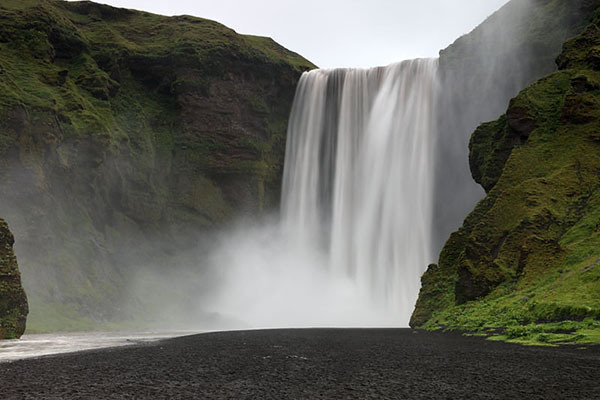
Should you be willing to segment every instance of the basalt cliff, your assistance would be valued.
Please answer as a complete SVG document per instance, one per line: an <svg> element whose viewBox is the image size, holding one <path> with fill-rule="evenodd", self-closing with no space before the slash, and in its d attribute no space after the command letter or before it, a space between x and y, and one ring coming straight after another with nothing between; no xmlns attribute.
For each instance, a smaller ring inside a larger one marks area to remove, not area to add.
<svg viewBox="0 0 600 400"><path fill-rule="evenodd" d="M92 3L48 0L2 0L0 8L0 213L9 221L17 239L16 248L32 308L29 324L33 331L94 328L115 320L130 321L140 317L138 299L131 298L130 285L140 268L157 270L166 280L175 273L182 249L199 247L197 239L212 229L224 227L235 217L260 214L278 203L285 145L286 123L300 73L314 67L311 63L268 38L241 35L216 22L188 16L167 17ZM160 299L161 291L151 287L143 289L151 299ZM123 304L135 304L129 310Z"/></svg>

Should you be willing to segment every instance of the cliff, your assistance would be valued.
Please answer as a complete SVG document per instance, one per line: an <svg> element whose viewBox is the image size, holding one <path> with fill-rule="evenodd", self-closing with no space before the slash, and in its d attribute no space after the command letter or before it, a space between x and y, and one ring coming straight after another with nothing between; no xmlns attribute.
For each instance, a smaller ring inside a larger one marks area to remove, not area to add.
<svg viewBox="0 0 600 400"><path fill-rule="evenodd" d="M437 255L450 234L460 226L464 218L484 196L483 190L471 179L468 161L468 144L471 134L482 122L494 119L505 111L509 100L514 97L525 87L546 75L556 71L555 59L561 51L562 45L567 39L581 32L590 21L600 3L598 0L512 0L488 18L471 32L459 38L447 48L440 52L440 96L437 108L438 122L437 153L434 158L436 164L434 188L435 213L434 218L434 251Z"/></svg>
<svg viewBox="0 0 600 400"><path fill-rule="evenodd" d="M0 6L0 213L7 217L15 233L27 289L32 306L30 325L34 330L81 329L117 319L129 320L139 312L121 307L138 269L155 270L167 277L175 272L183 249L199 247L195 238L226 225L236 216L255 215L278 204L287 120L297 82L302 72L315 66L268 38L240 35L216 22L188 16L166 17L87 2L68 2L49 0L6 0ZM186 260L201 265L201 260Z"/></svg>
<svg viewBox="0 0 600 400"><path fill-rule="evenodd" d="M14 238L8 227L7 223L2 219L0 219L0 339L8 339L19 338L25 331L28 308L27 298L21 283L21 278L15 255L13 251Z"/></svg>
<svg viewBox="0 0 600 400"><path fill-rule="evenodd" d="M422 288L411 322L412 327L459 329L524 342L591 343L600 341L600 180L600 36L598 11L583 33L566 42L557 61L558 71L530 85L511 100L507 111L498 120L481 125L471 136L469 161L474 179L486 190L486 196L465 220L463 226L449 238L442 251L437 265L431 265L422 278Z"/></svg>

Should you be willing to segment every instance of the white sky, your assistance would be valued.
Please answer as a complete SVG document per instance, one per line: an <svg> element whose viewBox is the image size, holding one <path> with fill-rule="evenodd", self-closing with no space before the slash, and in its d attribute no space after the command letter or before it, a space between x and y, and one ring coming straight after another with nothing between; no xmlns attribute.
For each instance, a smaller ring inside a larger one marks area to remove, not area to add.
<svg viewBox="0 0 600 400"><path fill-rule="evenodd" d="M113 6L137 9L165 15L177 15L186 14L211 19L224 24L238 32L271 37L285 47L300 54L322 68L343 67L368 67L387 64L411 58L437 56L439 50L446 47L461 35L469 32L509 0L254 0L95 0Z"/></svg>

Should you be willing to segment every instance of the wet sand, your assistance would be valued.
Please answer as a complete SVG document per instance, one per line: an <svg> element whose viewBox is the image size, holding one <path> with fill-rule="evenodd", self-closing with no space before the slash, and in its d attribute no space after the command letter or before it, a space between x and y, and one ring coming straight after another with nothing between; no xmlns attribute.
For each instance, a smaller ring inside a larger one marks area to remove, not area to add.
<svg viewBox="0 0 600 400"><path fill-rule="evenodd" d="M208 399L600 399L600 346L587 349L532 347L485 341L479 338L448 334L417 332L407 329L304 329L226 332L196 335L125 347L97 350L0 363L0 397L4 399L97 399L112 398L185 399L189 398Z"/></svg>

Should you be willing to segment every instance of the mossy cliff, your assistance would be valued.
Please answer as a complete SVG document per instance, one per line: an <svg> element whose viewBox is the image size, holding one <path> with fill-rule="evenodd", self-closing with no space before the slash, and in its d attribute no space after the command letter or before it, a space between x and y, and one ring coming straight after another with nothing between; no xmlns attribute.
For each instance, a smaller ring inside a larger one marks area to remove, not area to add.
<svg viewBox="0 0 600 400"><path fill-rule="evenodd" d="M440 52L439 64L441 89L436 113L438 130L434 191L435 210L434 223L434 251L439 252L450 234L460 226L464 218L484 195L483 191L471 178L469 172L467 144L472 133L481 122L493 119L504 112L510 99L514 97L525 87L546 75L556 71L555 59L561 51L562 45L567 39L580 33L591 20L600 2L596 0L511 0L471 32L459 38L447 48Z"/></svg>
<svg viewBox="0 0 600 400"><path fill-rule="evenodd" d="M507 112L496 121L483 124L472 134L469 160L474 179L485 188L487 195L446 243L440 255L438 265L431 265L422 278L422 288L411 322L412 327L460 329L522 341L553 342L600 342L600 30L598 26L600 14L596 13L594 22L584 32L565 43L557 62L559 70L529 86L510 102Z"/></svg>
<svg viewBox="0 0 600 400"><path fill-rule="evenodd" d="M8 339L17 338L21 336L25 330L28 307L27 298L21 283L21 277L19 272L16 258L13 251L14 238L8 227L7 223L2 219L0 219L0 339Z"/></svg>
<svg viewBox="0 0 600 400"><path fill-rule="evenodd" d="M192 238L226 224L236 216L259 213L278 204L282 169L286 124L297 82L302 72L315 66L268 38L240 35L216 22L188 16L166 17L87 2L68 2L49 0L3 0L0 7L0 212L8 219L17 238L16 249L21 262L24 281L32 305L31 326L35 329L80 329L81 315L87 316L87 327L125 316L120 305L127 291L132 265L151 264L165 272L172 268L173 255L186 246L196 246Z"/></svg>

